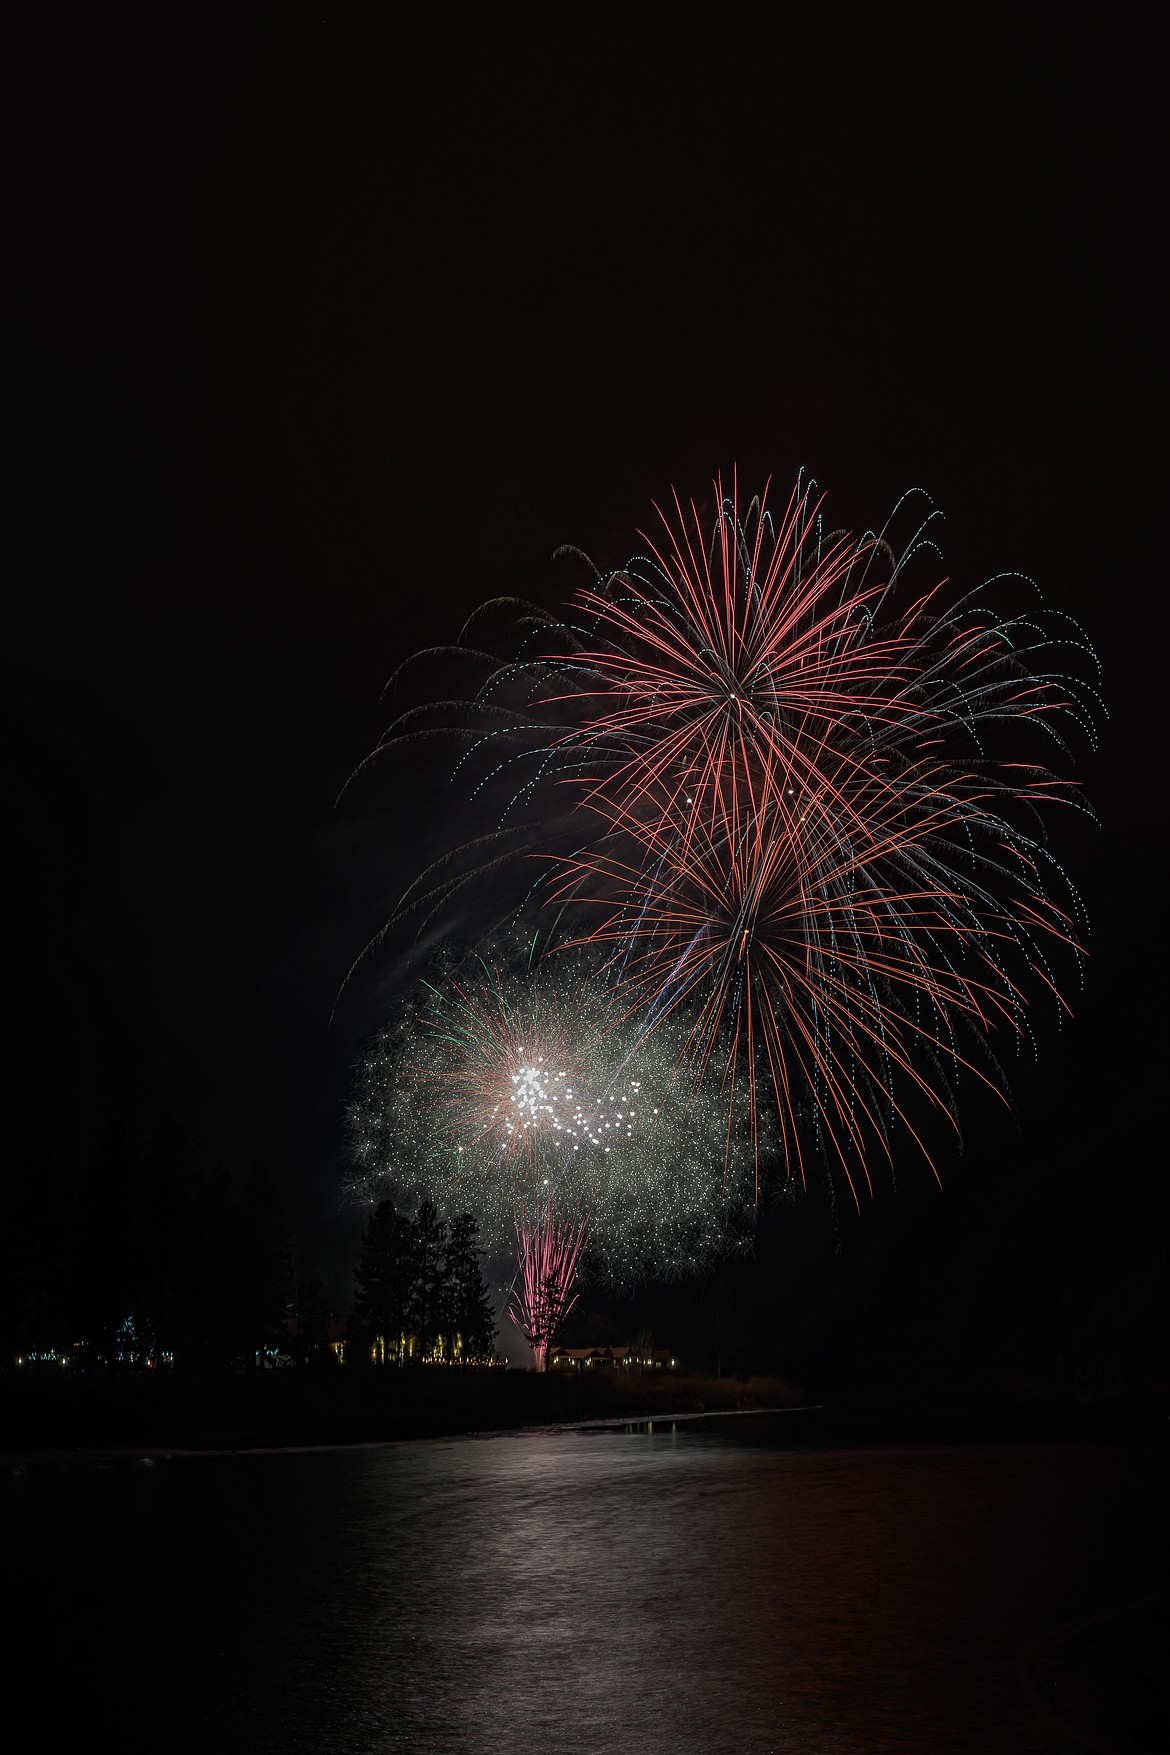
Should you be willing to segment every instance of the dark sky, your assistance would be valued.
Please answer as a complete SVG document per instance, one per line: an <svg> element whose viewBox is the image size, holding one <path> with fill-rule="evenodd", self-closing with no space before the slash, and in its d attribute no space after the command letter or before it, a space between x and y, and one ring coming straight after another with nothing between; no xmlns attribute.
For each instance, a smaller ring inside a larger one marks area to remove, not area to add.
<svg viewBox="0 0 1170 1755"><path fill-rule="evenodd" d="M1058 1105L1076 1099L1102 1148L1151 1104L1163 1064L1155 707L1161 685L1163 338L1162 41L1151 12L1065 5L424 10L282 6L64 11L10 37L8 348L13 497L4 523L11 641L7 803L13 831L9 1018L17 1035L15 1109L41 1175L115 1113L144 1128L166 1110L226 1157L266 1156L327 1255L348 1066L394 975L393 957L372 968L328 1025L338 985L423 850L424 803L403 773L334 812L335 794L385 724L380 687L410 649L454 637L472 605L502 590L553 601L565 584L550 555L564 541L617 565L669 485L700 494L718 467L785 492L802 464L827 488L834 520L857 528L882 519L906 486L923 485L944 512L947 570L964 584L1016 567L1083 623L1102 655L1111 717L1101 759L1084 769L1105 832L1073 850L1094 910L1093 960L1076 1030L1048 1044Z"/></svg>

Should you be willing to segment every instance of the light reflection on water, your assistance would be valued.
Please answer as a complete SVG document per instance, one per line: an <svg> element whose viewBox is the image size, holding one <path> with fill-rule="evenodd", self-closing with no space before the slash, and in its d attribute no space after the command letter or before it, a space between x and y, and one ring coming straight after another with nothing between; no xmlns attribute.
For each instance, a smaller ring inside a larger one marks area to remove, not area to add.
<svg viewBox="0 0 1170 1755"><path fill-rule="evenodd" d="M70 1687L45 1699L42 1734L73 1709L116 1734L119 1749L352 1752L533 1750L539 1755L598 1751L941 1755L964 1750L1050 1755L1071 1745L1032 1711L1015 1675L1017 1649L1125 1588L1138 1595L1145 1581L1135 1530L1153 1463L1138 1453L1078 1446L996 1446L933 1450L792 1451L751 1432L657 1423L652 1431L531 1433L317 1453L189 1459L26 1480L6 1515L8 1581L25 1605L26 1663L37 1663L38 1635L69 1656Z"/></svg>

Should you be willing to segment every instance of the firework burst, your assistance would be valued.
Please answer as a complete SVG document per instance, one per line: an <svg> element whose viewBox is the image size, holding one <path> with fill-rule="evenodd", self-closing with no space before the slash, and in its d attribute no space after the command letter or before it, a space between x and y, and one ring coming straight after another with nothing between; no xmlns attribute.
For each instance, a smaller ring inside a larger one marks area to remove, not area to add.
<svg viewBox="0 0 1170 1755"><path fill-rule="evenodd" d="M564 1322L578 1299L573 1289L577 1276L578 1264L588 1233L587 1220L555 1219L547 1210L534 1223L521 1216L516 1222L518 1272L509 1303L509 1316L534 1352L538 1371L546 1370L549 1353Z"/></svg>
<svg viewBox="0 0 1170 1755"><path fill-rule="evenodd" d="M610 975L647 1020L683 1019L692 1084L731 1099L742 1088L759 1166L764 1119L780 1133L780 1172L804 1178L810 1106L818 1155L843 1170L854 1193L870 1183L866 1142L876 1137L892 1163L892 1129L923 1145L905 1093L956 1118L952 1092L961 1068L985 1078L961 1043L998 1076L986 1039L995 1027L1028 1036L1028 1001L1037 990L1060 994L1052 963L1062 949L1078 957L1079 900L1043 840L1044 811L1080 796L1046 766L1019 760L1032 731L1063 750L1068 727L1089 724L1092 692L1038 665L1079 647L1068 627L1057 640L1035 616L1000 622L973 597L952 604L939 584L922 593L908 586L908 562L925 544L921 527L900 561L885 538L824 537L809 493L797 491L775 525L761 499L744 514L716 482L718 509L709 541L678 504L649 556L590 588L577 600L595 635L561 660L590 709L570 737L582 805L596 825L550 880L554 897L593 910L587 941L608 951Z"/></svg>
<svg viewBox="0 0 1170 1755"><path fill-rule="evenodd" d="M1062 993L1055 961L1066 951L1078 967L1083 923L1076 894L1046 842L1052 807L1086 808L1075 785L1054 770L1078 730L1092 735L1096 695L1079 677L1092 656L1074 624L1033 611L1004 619L989 605L990 589L956 596L937 575L928 513L897 548L890 535L825 532L819 498L799 483L778 517L763 494L742 507L735 478L707 519L676 499L641 557L585 586L562 621L514 602L486 607L470 624L458 661L482 666L483 682L467 699L408 710L380 748L442 735L462 740L456 771L496 820L415 880L392 920L428 919L524 853L544 856L528 890L557 905L552 935L588 950L591 978L559 983L566 1007L526 992L503 1018L497 999L451 990L445 1028L417 1024L392 1096L363 1103L362 1139L379 1108L420 1154L424 1115L429 1183L473 1180L503 1225L550 1187L612 1239L623 1235L615 1189L644 1217L665 1193L643 1125L622 1075L670 1098L653 1105L680 1118L675 1194L695 1212L701 1179L738 1199L766 1168L803 1182L811 1158L843 1170L855 1195L869 1185L872 1142L892 1163L899 1131L923 1147L918 1112L938 1109L956 1121L955 1090L962 1073L1003 1084L987 1040L997 1029L1025 1039L1036 992ZM512 657L497 658L482 632L502 613L523 636ZM711 1179L712 1115L720 1117L719 1178ZM375 1158L392 1161L383 1124Z"/></svg>
<svg viewBox="0 0 1170 1755"><path fill-rule="evenodd" d="M762 1156L776 1172L806 1179L809 1146L842 1168L856 1199L859 1179L870 1187L866 1141L874 1136L892 1165L894 1127L922 1144L899 1085L955 1121L953 1082L961 1067L986 1084L993 1082L965 1051L998 1023L1023 1031L1022 970L1039 951L1012 911L978 908L945 861L958 830L984 827L972 797L959 804L940 789L929 803L918 787L897 789L884 781L875 787L878 803L856 794L869 830L862 844L848 836L826 798L805 796L798 811L772 786L768 804L749 808L730 786L681 833L671 818L617 818L630 854L586 850L561 876L566 891L586 897L599 920L587 942L609 951L608 972L650 1032L666 1021L683 1036L691 1092L717 1091L727 1110L728 1143L734 1138L736 1107L755 1145L757 1188ZM1035 899L1034 924L1059 932L1060 916Z"/></svg>
<svg viewBox="0 0 1170 1755"><path fill-rule="evenodd" d="M695 1105L677 1077L683 1044L669 1026L645 1040L581 956L559 952L526 963L509 944L507 955L472 957L447 966L404 1004L397 1019L371 1045L362 1061L350 1118L358 1190L371 1200L390 1194L409 1206L428 1197L445 1217L469 1209L479 1218L486 1244L500 1252L509 1246L518 1218L550 1209L589 1226L591 1263L619 1283L656 1273L686 1272L740 1241L750 1190L745 1153L727 1154L718 1119L707 1105Z"/></svg>
<svg viewBox="0 0 1170 1755"><path fill-rule="evenodd" d="M869 788L878 772L961 755L978 763L982 783L1006 797L1068 788L1042 768L1022 769L1018 734L1006 762L995 762L987 741L994 725L1037 728L1061 747L1068 727L1091 728L1093 694L1069 673L1070 661L1088 651L1073 624L1046 626L1036 615L1001 619L976 592L952 601L943 580L921 589L910 580L917 557L934 552L927 515L898 557L887 537L823 532L820 501L798 484L781 519L773 520L765 494L741 510L736 486L730 495L715 481L717 512L707 541L695 506L687 517L678 499L648 555L580 592L573 607L584 626L557 661L573 687L557 698L550 687L542 706L571 706L575 723L558 745L602 808L636 810L654 788L676 809L721 789L730 771L755 788L774 786L783 797L823 790L831 779L837 811L852 813L851 780Z"/></svg>

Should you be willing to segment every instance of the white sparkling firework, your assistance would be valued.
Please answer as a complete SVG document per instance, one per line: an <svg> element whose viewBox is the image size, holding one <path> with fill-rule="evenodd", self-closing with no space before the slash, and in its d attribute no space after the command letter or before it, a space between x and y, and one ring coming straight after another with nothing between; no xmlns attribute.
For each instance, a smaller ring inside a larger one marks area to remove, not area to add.
<svg viewBox="0 0 1170 1755"><path fill-rule="evenodd" d="M681 1044L662 1027L643 1040L577 956L554 952L526 968L520 958L469 958L420 990L370 1045L359 1068L350 1120L356 1191L366 1199L392 1198L407 1208L428 1197L443 1216L472 1211L488 1248L509 1249L517 1215L547 1210L588 1220L592 1269L618 1284L694 1271L713 1257L742 1246L751 1226L755 1161L728 1148L726 1108L695 1101L678 1068Z"/></svg>

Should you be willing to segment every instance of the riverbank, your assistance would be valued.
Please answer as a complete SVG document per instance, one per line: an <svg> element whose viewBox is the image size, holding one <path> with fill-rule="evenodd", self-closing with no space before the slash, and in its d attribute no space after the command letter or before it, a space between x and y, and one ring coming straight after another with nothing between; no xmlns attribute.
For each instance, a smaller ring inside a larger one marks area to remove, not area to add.
<svg viewBox="0 0 1170 1755"><path fill-rule="evenodd" d="M0 1383L0 1453L97 1448L224 1450L381 1442L545 1425L798 1407L806 1400L798 1386L780 1378L717 1379L659 1374L547 1373L481 1368L314 1372L283 1371L200 1380L168 1375L108 1376L96 1373L62 1380L29 1374Z"/></svg>
<svg viewBox="0 0 1170 1755"><path fill-rule="evenodd" d="M749 1417L775 1410L802 1410L784 1441L809 1446L972 1443L1016 1439L1165 1441L1169 1429L1165 1409L1141 1400L1083 1404L973 1392L970 1385L914 1390L907 1384L830 1397L815 1405L792 1381L772 1376L743 1379L647 1373L537 1373L497 1369L422 1369L277 1373L198 1380L169 1375L48 1377L23 1373L0 1382L0 1454L96 1450L236 1450L374 1443L556 1425L606 1424L721 1414Z"/></svg>

